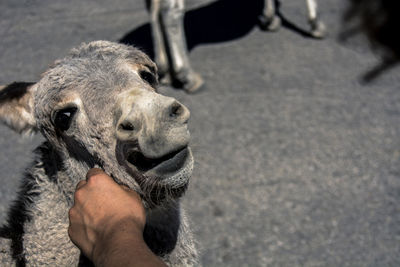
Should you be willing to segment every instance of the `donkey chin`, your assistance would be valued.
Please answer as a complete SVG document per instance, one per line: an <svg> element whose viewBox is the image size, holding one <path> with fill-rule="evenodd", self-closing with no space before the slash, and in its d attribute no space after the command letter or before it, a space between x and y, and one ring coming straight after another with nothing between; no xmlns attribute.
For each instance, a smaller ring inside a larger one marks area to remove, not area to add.
<svg viewBox="0 0 400 267"><path fill-rule="evenodd" d="M186 145L186 146L177 149L161 157L155 158L146 157L137 147L133 147L125 146L122 150L121 160L119 162L135 180L139 185L142 191L142 197L150 208L157 206L164 202L173 200L181 197L186 192L192 172L194 163L193 156L190 147Z"/></svg>

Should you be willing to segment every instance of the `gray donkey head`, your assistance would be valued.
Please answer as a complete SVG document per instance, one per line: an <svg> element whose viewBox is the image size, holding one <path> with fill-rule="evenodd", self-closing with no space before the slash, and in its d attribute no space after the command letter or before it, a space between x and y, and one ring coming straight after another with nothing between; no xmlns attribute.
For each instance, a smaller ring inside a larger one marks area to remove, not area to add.
<svg viewBox="0 0 400 267"><path fill-rule="evenodd" d="M62 191L71 202L76 182L84 178L88 169L96 166L102 168L120 184L124 184L140 193L146 206L150 208L178 198L186 189L193 165L191 150L188 146L190 136L187 125L190 114L187 108L173 98L157 94L157 70L155 64L143 53L136 48L104 41L98 41L79 46L66 57L55 62L53 66L45 72L37 83L16 83L3 87L0 93L0 118L9 126L20 133L40 131L47 140L52 154L55 177Z"/></svg>

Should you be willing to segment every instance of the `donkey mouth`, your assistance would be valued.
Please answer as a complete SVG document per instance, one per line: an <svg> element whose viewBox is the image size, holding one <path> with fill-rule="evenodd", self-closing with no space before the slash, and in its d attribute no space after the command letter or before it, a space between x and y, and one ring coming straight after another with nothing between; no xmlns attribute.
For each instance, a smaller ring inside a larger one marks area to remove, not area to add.
<svg viewBox="0 0 400 267"><path fill-rule="evenodd" d="M194 161L191 150L187 145L158 158L149 158L144 155L137 146L130 146L125 148L123 151L124 160L128 173L130 173L139 184L144 194L142 197L146 200L148 205L152 206L156 206L167 199L175 199L181 197L187 189L190 177L192 173Z"/></svg>
<svg viewBox="0 0 400 267"><path fill-rule="evenodd" d="M142 151L135 150L128 153L127 158L128 163L134 165L138 171L142 173L149 174L149 173L161 175L163 176L174 173L178 171L183 168L186 162L189 155L189 147L184 147L180 149L167 154L162 157L158 158L149 158L143 155Z"/></svg>

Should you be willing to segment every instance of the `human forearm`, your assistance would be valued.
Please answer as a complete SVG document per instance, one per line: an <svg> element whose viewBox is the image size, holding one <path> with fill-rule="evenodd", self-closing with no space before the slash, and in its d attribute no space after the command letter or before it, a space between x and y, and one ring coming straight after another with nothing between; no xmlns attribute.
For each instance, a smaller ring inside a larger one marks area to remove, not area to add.
<svg viewBox="0 0 400 267"><path fill-rule="evenodd" d="M141 230L131 221L124 221L115 225L114 229L108 229L108 231L102 235L94 248L92 258L95 266L102 267L133 266L137 267L141 266L146 267L166 266L147 246L143 239Z"/></svg>

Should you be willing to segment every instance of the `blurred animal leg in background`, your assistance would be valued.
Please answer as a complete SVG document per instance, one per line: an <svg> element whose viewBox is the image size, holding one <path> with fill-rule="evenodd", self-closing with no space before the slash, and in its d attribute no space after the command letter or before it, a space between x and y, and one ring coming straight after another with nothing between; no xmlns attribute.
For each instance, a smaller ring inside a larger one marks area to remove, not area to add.
<svg viewBox="0 0 400 267"><path fill-rule="evenodd" d="M275 0L265 0L264 8L262 13L259 17L259 21L261 29L268 31L274 31L278 30L282 23L280 18L278 14L279 1ZM308 21L310 25L310 35L315 38L320 39L324 38L326 35L326 28L323 22L318 19L318 13L316 0L306 0L307 9L308 15Z"/></svg>
<svg viewBox="0 0 400 267"><path fill-rule="evenodd" d="M307 7L308 11L308 17L311 30L310 34L315 38L321 39L325 37L326 35L326 28L323 22L318 19L317 10L317 5L316 0L306 0Z"/></svg>
<svg viewBox="0 0 400 267"><path fill-rule="evenodd" d="M154 48L154 59L157 65L158 69L158 73L161 79L163 79L162 83L170 84L169 67L168 57L164 41L163 32L161 27L160 6L160 2L163 0L152 0L150 8L151 22L152 35Z"/></svg>
<svg viewBox="0 0 400 267"><path fill-rule="evenodd" d="M281 25L281 20L279 16L277 16L276 11L275 0L265 0L264 8L263 11L262 15L259 16L259 19L260 25L263 30L270 31L275 31L279 29Z"/></svg>
<svg viewBox="0 0 400 267"><path fill-rule="evenodd" d="M167 84L171 83L183 88L187 93L192 93L198 90L205 83L200 75L193 70L190 64L186 44L183 21L184 11L184 0L152 0L151 5L151 20L155 52L155 60L160 69L160 74L162 83Z"/></svg>

